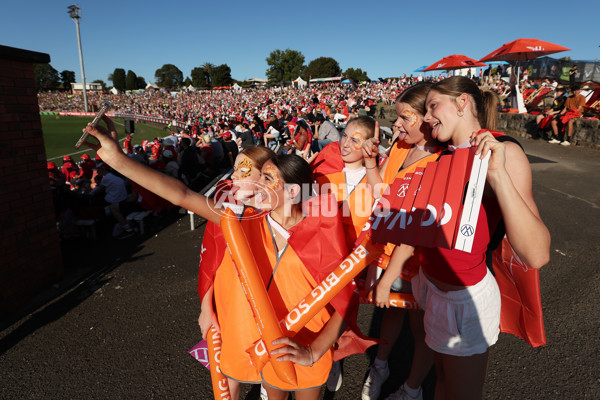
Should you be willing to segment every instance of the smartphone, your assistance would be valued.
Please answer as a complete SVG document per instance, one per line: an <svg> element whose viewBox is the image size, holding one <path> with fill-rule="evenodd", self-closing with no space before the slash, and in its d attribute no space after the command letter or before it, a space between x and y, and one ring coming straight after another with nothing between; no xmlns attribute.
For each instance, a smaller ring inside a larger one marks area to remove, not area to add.
<svg viewBox="0 0 600 400"><path fill-rule="evenodd" d="M94 118L90 124L94 127L98 124L103 114L107 111L110 106L110 102L105 102ZM86 130L82 135L75 145L75 149L79 149L86 139L89 134Z"/></svg>

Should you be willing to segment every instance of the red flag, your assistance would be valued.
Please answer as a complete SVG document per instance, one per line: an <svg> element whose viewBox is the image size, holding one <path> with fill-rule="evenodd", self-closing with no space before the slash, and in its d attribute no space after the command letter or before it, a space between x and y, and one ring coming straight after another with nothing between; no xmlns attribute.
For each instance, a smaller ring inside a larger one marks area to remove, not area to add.
<svg viewBox="0 0 600 400"><path fill-rule="evenodd" d="M339 142L334 142L325 146L318 154L311 164L311 167L313 171L313 178L316 179L320 176L323 176L342 171L344 167L344 163L341 157L341 152Z"/></svg>
<svg viewBox="0 0 600 400"><path fill-rule="evenodd" d="M493 253L493 264L495 275L501 294L501 313L500 328L502 332L513 334L523 339L534 348L546 344L546 339L543 319L539 280L539 271L528 266L518 257L505 236L500 246Z"/></svg>

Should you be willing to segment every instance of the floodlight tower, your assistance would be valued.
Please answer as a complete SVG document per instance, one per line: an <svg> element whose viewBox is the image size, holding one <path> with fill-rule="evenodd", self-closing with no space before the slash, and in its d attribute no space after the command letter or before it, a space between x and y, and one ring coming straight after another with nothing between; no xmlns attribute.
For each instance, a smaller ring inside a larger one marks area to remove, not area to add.
<svg viewBox="0 0 600 400"><path fill-rule="evenodd" d="M89 112L86 90L86 83L84 69L82 50L80 35L79 23L80 15L80 8L76 5L68 6L68 13L71 18L75 21L77 34L79 54L80 66L82 78L83 90L84 103L85 107L85 112Z"/></svg>

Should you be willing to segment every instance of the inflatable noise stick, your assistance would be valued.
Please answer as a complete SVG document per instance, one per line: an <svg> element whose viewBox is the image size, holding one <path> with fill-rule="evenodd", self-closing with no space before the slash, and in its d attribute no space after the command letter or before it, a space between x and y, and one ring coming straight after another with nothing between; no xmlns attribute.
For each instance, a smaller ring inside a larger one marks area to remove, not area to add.
<svg viewBox="0 0 600 400"><path fill-rule="evenodd" d="M222 373L220 367L221 339L220 333L213 327L211 327L207 339L207 345L209 358L210 372L214 398L216 400L221 400L224 398L231 398L228 383L228 379Z"/></svg>
<svg viewBox="0 0 600 400"><path fill-rule="evenodd" d="M389 302L391 307L395 307L409 309L420 309L413 295L406 293L390 293ZM361 304L374 304L372 295L370 295L368 290L359 290L359 298Z"/></svg>
<svg viewBox="0 0 600 400"><path fill-rule="evenodd" d="M251 308L260 334L269 354L276 348L272 343L276 338L284 337L275 312L269 298L264 284L240 222L233 212L228 209L221 218L221 227L229 250L231 254L247 299ZM279 362L270 356L271 363L277 376L283 381L295 386L297 385L297 378L293 363L289 361Z"/></svg>
<svg viewBox="0 0 600 400"><path fill-rule="evenodd" d="M354 249L331 273L288 313L283 322L286 328L292 335L296 333L301 329L321 310L348 284L372 261L378 257L383 252L383 247L372 243L370 236L366 235L361 242Z"/></svg>

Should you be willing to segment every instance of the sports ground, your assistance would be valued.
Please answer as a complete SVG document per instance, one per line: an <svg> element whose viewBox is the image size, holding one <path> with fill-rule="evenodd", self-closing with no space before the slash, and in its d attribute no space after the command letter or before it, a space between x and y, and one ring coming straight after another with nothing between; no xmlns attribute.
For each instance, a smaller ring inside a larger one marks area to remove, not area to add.
<svg viewBox="0 0 600 400"><path fill-rule="evenodd" d="M75 149L74 145L80 137L83 129L92 119L91 117L78 117L46 115L41 115L41 120L47 160L55 162L60 161L64 155L71 155L74 160L78 160L82 154L87 153L93 158L95 155L93 151L83 145L80 149ZM133 138L133 144L141 144L142 140L147 140L151 141L156 137L164 137L167 132L158 127L137 123L135 125L135 133L132 134ZM124 119L114 119L115 125L119 133L120 140L123 140L125 135Z"/></svg>

